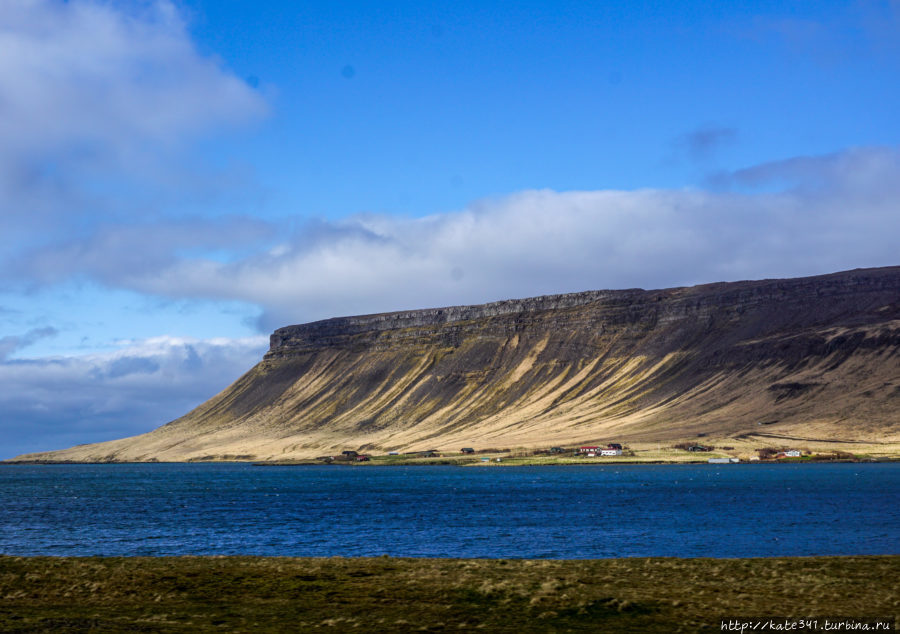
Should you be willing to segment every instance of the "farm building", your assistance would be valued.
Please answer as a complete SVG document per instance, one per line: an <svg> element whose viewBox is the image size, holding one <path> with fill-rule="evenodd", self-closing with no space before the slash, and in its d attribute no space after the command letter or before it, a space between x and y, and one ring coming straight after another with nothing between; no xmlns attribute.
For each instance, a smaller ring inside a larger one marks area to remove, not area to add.
<svg viewBox="0 0 900 634"><path fill-rule="evenodd" d="M579 452L588 456L589 457L593 457L597 455L604 456L613 456L622 455L622 446L617 443L611 443L604 447L598 446L583 446L579 448Z"/></svg>

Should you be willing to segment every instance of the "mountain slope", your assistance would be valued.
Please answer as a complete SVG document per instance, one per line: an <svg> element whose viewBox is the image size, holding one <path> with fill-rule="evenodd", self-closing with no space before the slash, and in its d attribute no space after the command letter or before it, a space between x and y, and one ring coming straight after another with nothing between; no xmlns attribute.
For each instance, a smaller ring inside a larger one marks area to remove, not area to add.
<svg viewBox="0 0 900 634"><path fill-rule="evenodd" d="M827 438L875 441L900 440L900 266L796 279L725 283L661 290L594 291L468 306L332 319L278 329L263 360L227 389L181 418L142 436L21 457L30 460L89 460L279 459L315 456L346 448L382 451L471 446L544 446L606 440L657 442L706 434L720 438L765 431Z"/></svg>

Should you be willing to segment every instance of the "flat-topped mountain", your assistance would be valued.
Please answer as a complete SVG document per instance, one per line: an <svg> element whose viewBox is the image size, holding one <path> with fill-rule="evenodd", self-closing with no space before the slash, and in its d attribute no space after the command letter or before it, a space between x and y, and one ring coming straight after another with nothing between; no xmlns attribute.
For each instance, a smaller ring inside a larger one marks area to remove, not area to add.
<svg viewBox="0 0 900 634"><path fill-rule="evenodd" d="M141 436L20 457L25 460L125 461L211 459L276 460L317 456L341 450L396 451L472 446L533 447L602 441L653 442L696 437L735 438L764 431L788 436L875 442L900 440L900 266L803 278L723 283L659 290L594 291L464 306L331 319L276 329L263 360L221 393L177 420Z"/></svg>

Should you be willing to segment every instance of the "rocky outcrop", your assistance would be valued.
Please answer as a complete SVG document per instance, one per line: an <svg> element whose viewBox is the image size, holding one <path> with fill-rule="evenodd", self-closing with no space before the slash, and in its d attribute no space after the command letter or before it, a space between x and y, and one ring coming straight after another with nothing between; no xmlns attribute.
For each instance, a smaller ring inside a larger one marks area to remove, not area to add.
<svg viewBox="0 0 900 634"><path fill-rule="evenodd" d="M402 450L444 445L538 446L614 438L638 442L706 435L737 437L765 428L829 438L895 438L900 433L900 266L797 279L736 282L659 290L596 291L463 306L331 319L276 329L264 359L228 389L185 416L143 436L26 457L33 459L113 460L185 460L228 455L259 459L306 457L337 449Z"/></svg>
<svg viewBox="0 0 900 634"><path fill-rule="evenodd" d="M659 326L686 320L734 319L760 311L766 315L768 329L826 324L853 315L856 324L884 321L884 311L872 315L870 311L899 302L900 266L799 279L710 284L695 287L648 291L637 289L621 291L594 291L496 302L485 304L336 318L280 328L271 335L267 359L282 358L298 352L331 347L351 348L382 347L408 342L418 345L424 342L458 344L461 337L474 333L481 335L508 336L535 324L555 324L564 328L607 325L614 326L645 324ZM559 318L547 315L558 312ZM583 307L581 311L568 310Z"/></svg>

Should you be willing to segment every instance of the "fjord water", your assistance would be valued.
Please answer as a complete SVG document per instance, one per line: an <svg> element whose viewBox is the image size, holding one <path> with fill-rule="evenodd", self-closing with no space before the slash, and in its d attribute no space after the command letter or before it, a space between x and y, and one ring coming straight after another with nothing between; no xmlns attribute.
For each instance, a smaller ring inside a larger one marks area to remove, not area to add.
<svg viewBox="0 0 900 634"><path fill-rule="evenodd" d="M556 467L256 467L245 464L11 465L0 469L0 554L73 556L222 555L475 557L484 558L595 558L647 556L738 557L900 553L900 464L683 465Z"/></svg>

